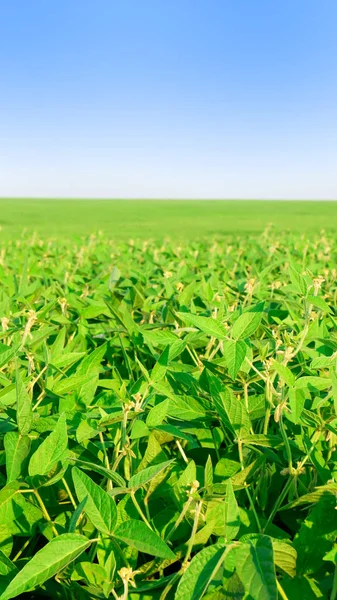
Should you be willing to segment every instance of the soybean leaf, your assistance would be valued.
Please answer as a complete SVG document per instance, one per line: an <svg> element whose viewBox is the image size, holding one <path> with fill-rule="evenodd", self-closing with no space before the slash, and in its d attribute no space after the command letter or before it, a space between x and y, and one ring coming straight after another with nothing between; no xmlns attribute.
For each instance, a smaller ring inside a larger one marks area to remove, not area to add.
<svg viewBox="0 0 337 600"><path fill-rule="evenodd" d="M98 530L108 535L112 533L117 521L117 511L114 499L100 486L94 482L91 478L74 466L72 470L72 475L77 497L80 502L86 500L84 511L89 519Z"/></svg>
<svg viewBox="0 0 337 600"><path fill-rule="evenodd" d="M147 416L146 421L146 425L149 427L156 427L162 424L167 414L169 406L169 400L167 399L152 407Z"/></svg>
<svg viewBox="0 0 337 600"><path fill-rule="evenodd" d="M120 524L114 532L114 537L121 540L127 544L132 546L140 551L157 557L169 559L175 558L174 554L163 540L144 523L141 521L130 519Z"/></svg>
<svg viewBox="0 0 337 600"><path fill-rule="evenodd" d="M205 594L210 583L223 562L226 551L226 547L222 544L215 544L204 549L194 556L190 564L184 573L178 585L174 600L200 600Z"/></svg>
<svg viewBox="0 0 337 600"><path fill-rule="evenodd" d="M240 579L243 584L247 595L253 600L277 600L278 596L275 571L273 547L271 539L265 535L259 535L254 539L250 540L249 544L242 544L238 547L236 557L236 571Z"/></svg>
<svg viewBox="0 0 337 600"><path fill-rule="evenodd" d="M33 418L32 407L31 399L26 390L26 389L20 373L17 369L16 376L16 392L17 414L17 423L19 432L23 435L28 434L31 428Z"/></svg>
<svg viewBox="0 0 337 600"><path fill-rule="evenodd" d="M227 486L225 502L225 532L224 536L226 542L233 540L237 535L239 531L240 527L239 508L235 496L231 479L228 480Z"/></svg>
<svg viewBox="0 0 337 600"><path fill-rule="evenodd" d="M227 332L224 326L218 321L211 317L206 317L195 315L190 313L178 312L177 315L181 320L196 327L201 330L201 331L218 339L226 339L227 335Z"/></svg>
<svg viewBox="0 0 337 600"><path fill-rule="evenodd" d="M229 374L233 380L235 379L240 368L245 358L246 354L246 345L244 341L240 340L227 340L224 344L224 356L226 361Z"/></svg>
<svg viewBox="0 0 337 600"><path fill-rule="evenodd" d="M252 336L258 328L261 322L262 316L262 312L246 312L240 315L233 325L231 331L233 338L237 340L244 338L248 338Z"/></svg>
<svg viewBox="0 0 337 600"><path fill-rule="evenodd" d="M21 475L23 463L27 458L29 454L31 445L31 441L28 435L22 435L14 431L12 432L6 432L4 439L4 445L6 457L6 463L7 483L14 480L18 479Z"/></svg>
<svg viewBox="0 0 337 600"><path fill-rule="evenodd" d="M86 550L92 542L85 537L78 534L68 534L62 534L52 540L36 553L14 578L0 597L0 600L9 600L16 597L41 585L47 580L52 577Z"/></svg>
<svg viewBox="0 0 337 600"><path fill-rule="evenodd" d="M29 475L33 476L40 475L47 475L57 464L65 459L68 446L68 441L66 419L65 413L60 417L54 429L43 441L31 457L29 464Z"/></svg>
<svg viewBox="0 0 337 600"><path fill-rule="evenodd" d="M160 473L163 471L170 465L174 462L174 459L149 467L145 468L131 477L128 483L129 488L134 490L146 484L153 479Z"/></svg>

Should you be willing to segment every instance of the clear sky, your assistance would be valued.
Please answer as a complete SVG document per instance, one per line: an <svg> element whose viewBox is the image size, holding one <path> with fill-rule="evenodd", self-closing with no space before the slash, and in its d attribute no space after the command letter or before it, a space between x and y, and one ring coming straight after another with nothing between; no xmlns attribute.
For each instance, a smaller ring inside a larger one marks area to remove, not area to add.
<svg viewBox="0 0 337 600"><path fill-rule="evenodd" d="M0 196L211 198L337 198L337 1L330 0L0 0Z"/></svg>

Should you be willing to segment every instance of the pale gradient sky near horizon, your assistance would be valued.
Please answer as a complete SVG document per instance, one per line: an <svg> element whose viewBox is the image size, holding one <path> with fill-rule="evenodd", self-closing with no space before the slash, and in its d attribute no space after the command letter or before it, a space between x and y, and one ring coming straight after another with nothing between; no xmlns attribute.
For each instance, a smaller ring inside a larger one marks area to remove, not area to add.
<svg viewBox="0 0 337 600"><path fill-rule="evenodd" d="M337 199L337 1L333 0L125 0L0 0L0 196L43 197L240 198Z"/></svg>

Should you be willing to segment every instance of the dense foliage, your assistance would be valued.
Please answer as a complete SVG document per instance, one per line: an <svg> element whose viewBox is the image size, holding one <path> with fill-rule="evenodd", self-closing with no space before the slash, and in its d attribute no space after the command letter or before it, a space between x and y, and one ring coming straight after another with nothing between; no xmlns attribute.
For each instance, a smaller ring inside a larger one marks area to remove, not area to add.
<svg viewBox="0 0 337 600"><path fill-rule="evenodd" d="M0 503L0 600L18 597L79 598L119 598L135 600L221 600L227 598L258 600L336 598L337 474L337 417L336 252L333 239L323 233L318 236L277 235L268 230L258 239L231 238L193 241L188 243L140 241L116 244L100 236L69 242L28 239L3 243L0 258L0 426L1 430Z"/></svg>

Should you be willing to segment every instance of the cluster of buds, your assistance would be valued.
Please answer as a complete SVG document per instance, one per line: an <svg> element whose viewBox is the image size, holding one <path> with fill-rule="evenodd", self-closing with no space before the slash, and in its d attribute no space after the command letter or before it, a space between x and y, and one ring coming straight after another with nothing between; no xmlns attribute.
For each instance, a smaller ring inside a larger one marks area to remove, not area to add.
<svg viewBox="0 0 337 600"><path fill-rule="evenodd" d="M2 327L2 329L5 333L8 329L9 323L10 323L10 319L6 317L2 317L1 321Z"/></svg>
<svg viewBox="0 0 337 600"><path fill-rule="evenodd" d="M138 571L140 570L133 571L131 567L122 567L118 572L119 575L122 581L124 588L124 592L122 596L118 597L118 600L128 600L129 594L128 589L130 584L133 588L136 588L136 584L134 581L134 576L142 571Z"/></svg>
<svg viewBox="0 0 337 600"><path fill-rule="evenodd" d="M283 412L286 411L289 413L291 412L288 406L286 401L281 401L276 407L274 415L274 419L276 423L278 423Z"/></svg>
<svg viewBox="0 0 337 600"><path fill-rule="evenodd" d="M257 282L255 278L252 278L248 279L245 285L245 290L247 291L248 295L252 295L253 293Z"/></svg>
<svg viewBox="0 0 337 600"><path fill-rule="evenodd" d="M313 280L314 294L316 296L322 285L322 283L326 280L322 277L324 276L319 275L319 276L314 278Z"/></svg>
<svg viewBox="0 0 337 600"><path fill-rule="evenodd" d="M272 282L271 282L270 286L272 291L277 290L275 289L280 289L282 286L283 285L281 281L277 280Z"/></svg>
<svg viewBox="0 0 337 600"><path fill-rule="evenodd" d="M292 346L288 346L284 349L286 350L277 350L276 354L281 355L283 355L283 360L284 364L286 364L295 356L294 352L294 348Z"/></svg>
<svg viewBox="0 0 337 600"><path fill-rule="evenodd" d="M272 244L269 248L269 254L272 255L278 250L279 246L280 245L278 241L276 241L276 242Z"/></svg>
<svg viewBox="0 0 337 600"><path fill-rule="evenodd" d="M27 357L29 366L28 368L29 370L29 374L34 371L35 371L35 365L34 356L31 354L27 353Z"/></svg>
<svg viewBox="0 0 337 600"><path fill-rule="evenodd" d="M165 270L163 274L166 279L168 279L172 277L172 272L167 270Z"/></svg>
<svg viewBox="0 0 337 600"><path fill-rule="evenodd" d="M200 486L200 482L198 480L194 480L191 484L190 490L188 492L188 496L194 496L195 492L196 493Z"/></svg>
<svg viewBox="0 0 337 600"><path fill-rule="evenodd" d="M235 302L231 305L228 307L228 311L230 312L234 312L236 309L238 305L238 301Z"/></svg>
<svg viewBox="0 0 337 600"><path fill-rule="evenodd" d="M37 319L35 311L31 310L29 311L28 312L28 318L23 335L22 340L22 346L23 346L27 338L28 337L32 338L31 331L32 328Z"/></svg>
<svg viewBox="0 0 337 600"><path fill-rule="evenodd" d="M297 464L297 468L293 467L291 473L289 469L290 468L285 468L279 473L283 476L289 475L289 474L295 477L297 477L305 473L305 469L301 464L299 461Z"/></svg>
<svg viewBox="0 0 337 600"><path fill-rule="evenodd" d="M65 317L66 314L67 302L66 298L63 297L58 299L58 302L61 308L62 313Z"/></svg>
<svg viewBox="0 0 337 600"><path fill-rule="evenodd" d="M140 412L142 411L142 407L143 397L138 391L137 393L133 395L135 402L130 401L129 405L132 405L134 412Z"/></svg>
<svg viewBox="0 0 337 600"><path fill-rule="evenodd" d="M82 293L80 297L85 299L89 294L90 292L88 284L85 284L84 288L83 289Z"/></svg>

